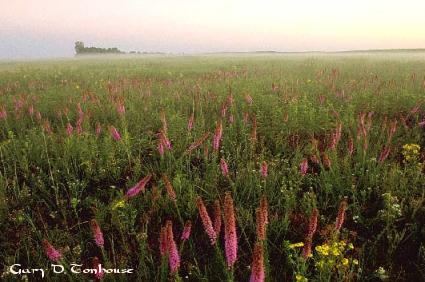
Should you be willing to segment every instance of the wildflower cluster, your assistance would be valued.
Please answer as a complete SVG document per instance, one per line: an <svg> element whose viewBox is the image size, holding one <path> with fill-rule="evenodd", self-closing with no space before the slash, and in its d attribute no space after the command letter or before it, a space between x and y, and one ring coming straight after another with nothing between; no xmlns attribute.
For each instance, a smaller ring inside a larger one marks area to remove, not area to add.
<svg viewBox="0 0 425 282"><path fill-rule="evenodd" d="M401 206L400 206L398 198L395 196L391 195L391 193L383 193L382 196L384 204L384 209L380 210L378 213L379 217L389 219L395 219L401 216L402 214Z"/></svg>
<svg viewBox="0 0 425 282"><path fill-rule="evenodd" d="M420 146L416 144L404 144L402 148L402 153L404 158L403 162L407 164L407 163L411 163L414 164L418 162L419 161L420 147Z"/></svg>
<svg viewBox="0 0 425 282"><path fill-rule="evenodd" d="M330 279L336 275L337 275L341 278L346 277L359 263L357 259L350 258L346 255L355 248L351 242L347 244L345 240L330 241L315 247L315 252L310 255L310 257L314 263L314 272L321 277L327 277ZM294 255L297 249L305 248L306 244L302 242L292 243L285 241L284 244L287 250L291 250L289 258L296 269L294 275L295 281L308 281L309 274L308 265L301 263L305 260L298 251L299 256Z"/></svg>
<svg viewBox="0 0 425 282"><path fill-rule="evenodd" d="M339 270L343 270L350 266L354 265L358 265L358 261L355 259L350 259L344 256L346 253L354 248L352 243L347 244L345 241L341 240L341 241L330 242L314 247L317 255L315 259L315 265L318 270L324 270L331 271L339 269Z"/></svg>

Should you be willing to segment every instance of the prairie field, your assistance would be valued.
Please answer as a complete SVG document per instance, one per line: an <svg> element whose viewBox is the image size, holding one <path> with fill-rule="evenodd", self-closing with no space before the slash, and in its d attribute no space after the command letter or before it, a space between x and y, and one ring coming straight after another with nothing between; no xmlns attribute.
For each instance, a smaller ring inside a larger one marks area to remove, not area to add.
<svg viewBox="0 0 425 282"><path fill-rule="evenodd" d="M151 55L141 56L82 57L70 59L0 62L0 281L41 280L40 272L15 276L10 271L10 265L19 264L21 269L44 268L44 279L51 281L261 281L392 281L425 281L425 54L420 52L371 53L235 54L184 56ZM51 264L63 265L65 271L59 274L51 271ZM131 273L109 273L114 270L132 269Z"/></svg>

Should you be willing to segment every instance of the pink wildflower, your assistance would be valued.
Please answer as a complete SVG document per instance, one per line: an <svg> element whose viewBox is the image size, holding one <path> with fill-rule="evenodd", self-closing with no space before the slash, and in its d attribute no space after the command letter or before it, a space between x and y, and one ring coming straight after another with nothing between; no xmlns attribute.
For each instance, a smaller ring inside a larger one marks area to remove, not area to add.
<svg viewBox="0 0 425 282"><path fill-rule="evenodd" d="M161 144L162 142L163 147L169 150L171 150L171 143L166 135L164 131L160 130L162 131L159 134Z"/></svg>
<svg viewBox="0 0 425 282"><path fill-rule="evenodd" d="M73 126L69 123L67 123L67 126L66 131L68 136L71 136L73 132Z"/></svg>
<svg viewBox="0 0 425 282"><path fill-rule="evenodd" d="M390 151L390 147L388 146L384 146L384 147L380 154L378 161L381 163L382 163L388 158Z"/></svg>
<svg viewBox="0 0 425 282"><path fill-rule="evenodd" d="M83 133L83 128L82 126L83 122L83 118L79 118L76 123L76 128L78 136L79 135Z"/></svg>
<svg viewBox="0 0 425 282"><path fill-rule="evenodd" d="M93 236L94 239L97 246L102 247L104 246L104 239L103 234L100 228L100 227L95 219L92 219L90 223Z"/></svg>
<svg viewBox="0 0 425 282"><path fill-rule="evenodd" d="M335 229L338 231L340 230L342 226L345 219L345 214L347 207L347 200L345 199L343 199L340 204L338 212L338 215L336 219L335 225Z"/></svg>
<svg viewBox="0 0 425 282"><path fill-rule="evenodd" d="M54 262L58 262L61 259L62 255L61 253L52 246L48 240L44 239L42 243L46 254L49 259Z"/></svg>
<svg viewBox="0 0 425 282"><path fill-rule="evenodd" d="M311 238L307 238L302 251L302 256L306 261L310 256L311 258L312 246L312 240Z"/></svg>
<svg viewBox="0 0 425 282"><path fill-rule="evenodd" d="M227 264L229 268L232 268L237 259L237 250L238 246L236 230L236 221L234 211L234 207L233 200L229 191L225 193L224 208L224 213L225 225L224 223L225 231L225 249Z"/></svg>
<svg viewBox="0 0 425 282"><path fill-rule="evenodd" d="M309 238L313 238L314 233L315 233L317 228L317 224L319 212L317 208L314 208L310 217L308 228L307 236L305 237Z"/></svg>
<svg viewBox="0 0 425 282"><path fill-rule="evenodd" d="M268 219L268 207L267 198L263 195L260 201L260 206L256 211L256 225L257 239L260 241L264 241L266 240L266 236L267 226L269 222Z"/></svg>
<svg viewBox="0 0 425 282"><path fill-rule="evenodd" d="M145 188L146 184L150 181L151 177L150 173L149 175L148 175L142 179L126 192L126 197L130 198L134 197L145 190Z"/></svg>
<svg viewBox="0 0 425 282"><path fill-rule="evenodd" d="M303 159L300 165L300 171L302 175L306 175L307 174L308 166L308 161L307 159Z"/></svg>
<svg viewBox="0 0 425 282"><path fill-rule="evenodd" d="M197 196L196 202L201 219L202 223L203 223L204 229L210 239L211 245L215 245L217 237L217 235L213 227L213 225L210 217L203 202L201 197Z"/></svg>
<svg viewBox="0 0 425 282"><path fill-rule="evenodd" d="M222 127L222 122L220 121L217 125L215 131L215 133L213 139L213 149L216 151L218 151L220 146L220 140L221 142L223 128Z"/></svg>
<svg viewBox="0 0 425 282"><path fill-rule="evenodd" d="M206 133L190 145L186 151L188 153L189 153L200 146L209 136L210 133L208 132Z"/></svg>
<svg viewBox="0 0 425 282"><path fill-rule="evenodd" d="M174 189L169 179L166 174L163 174L162 177L164 184L166 188L167 194L170 200L173 200L171 201L176 202L176 194Z"/></svg>
<svg viewBox="0 0 425 282"><path fill-rule="evenodd" d="M115 141L119 141L121 140L121 136L117 129L113 126L110 127L110 132L112 137Z"/></svg>
<svg viewBox="0 0 425 282"><path fill-rule="evenodd" d="M157 148L160 155L161 156L163 156L165 151L163 143L159 140L158 143Z"/></svg>
<svg viewBox="0 0 425 282"><path fill-rule="evenodd" d="M222 220L221 208L219 200L215 200L214 203L214 219L213 228L217 236L221 236L220 235Z"/></svg>
<svg viewBox="0 0 425 282"><path fill-rule="evenodd" d="M220 163L220 165L222 173L223 176L226 177L228 176L229 172L227 163L224 158L221 158Z"/></svg>
<svg viewBox="0 0 425 282"><path fill-rule="evenodd" d="M254 247L253 255L252 260L251 271L250 282L262 282L265 280L264 261L264 256L263 247L261 243L257 242Z"/></svg>
<svg viewBox="0 0 425 282"><path fill-rule="evenodd" d="M161 256L163 256L167 255L168 251L167 236L167 231L166 227L161 227L161 229L159 241L160 245L159 243L160 252Z"/></svg>
<svg viewBox="0 0 425 282"><path fill-rule="evenodd" d="M176 244L174 240L173 232L172 227L172 222L168 219L166 223L167 233L167 240L169 259L169 264L171 273L175 273L178 269L180 266L180 258Z"/></svg>
<svg viewBox="0 0 425 282"><path fill-rule="evenodd" d="M99 259L96 257L95 256L92 260L92 264L94 269L95 269L95 276L97 280L99 280L103 279L105 273L102 268L102 266Z"/></svg>
<svg viewBox="0 0 425 282"><path fill-rule="evenodd" d="M268 175L268 165L264 160L261 165L261 173L262 177L266 178Z"/></svg>
<svg viewBox="0 0 425 282"><path fill-rule="evenodd" d="M191 232L191 230L192 224L190 220L189 220L185 222L184 229L181 236L181 240L185 241L189 239Z"/></svg>

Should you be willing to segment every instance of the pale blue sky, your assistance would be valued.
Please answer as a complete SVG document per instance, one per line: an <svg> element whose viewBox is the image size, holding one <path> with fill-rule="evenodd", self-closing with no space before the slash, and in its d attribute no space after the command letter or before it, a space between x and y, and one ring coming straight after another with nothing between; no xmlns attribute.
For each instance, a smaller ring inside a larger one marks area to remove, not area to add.
<svg viewBox="0 0 425 282"><path fill-rule="evenodd" d="M425 48L425 0L386 1L382 0L326 0L320 1L294 0L265 0L261 1L223 0L208 1L198 0L122 0L118 1L98 0L0 0L0 58L73 57L73 45L76 40L82 40L88 45L103 47L117 47L123 50L199 53L200 52L265 50L290 51L321 50L326 51L356 49L402 48Z"/></svg>

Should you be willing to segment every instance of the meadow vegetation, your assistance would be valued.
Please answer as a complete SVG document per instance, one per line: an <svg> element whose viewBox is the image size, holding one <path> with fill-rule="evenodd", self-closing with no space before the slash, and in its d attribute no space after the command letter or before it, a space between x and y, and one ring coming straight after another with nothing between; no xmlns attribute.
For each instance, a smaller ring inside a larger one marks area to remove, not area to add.
<svg viewBox="0 0 425 282"><path fill-rule="evenodd" d="M21 279L7 271L10 265L18 263L26 267L47 267L53 262L65 264L80 263L85 268L134 268L134 274L70 274L59 276L47 271L46 278L52 280L161 281L382 281L392 279L403 281L425 280L425 188L424 165L425 131L425 60L423 56L366 54L334 55L307 54L301 55L254 55L190 56L150 56L0 63L0 248L1 280Z"/></svg>

